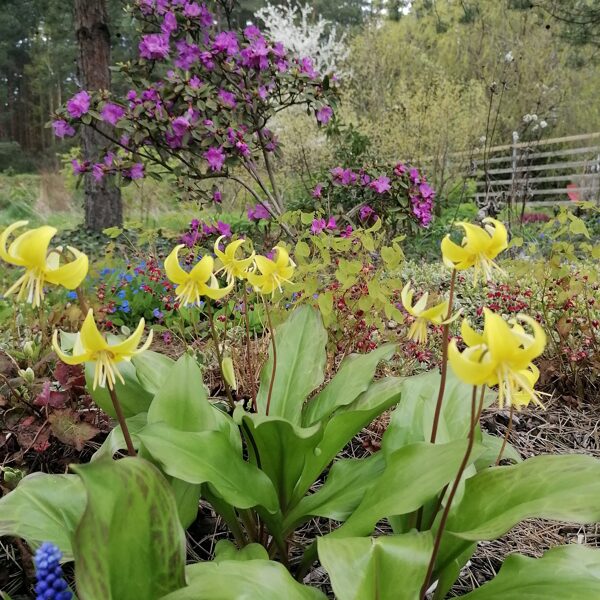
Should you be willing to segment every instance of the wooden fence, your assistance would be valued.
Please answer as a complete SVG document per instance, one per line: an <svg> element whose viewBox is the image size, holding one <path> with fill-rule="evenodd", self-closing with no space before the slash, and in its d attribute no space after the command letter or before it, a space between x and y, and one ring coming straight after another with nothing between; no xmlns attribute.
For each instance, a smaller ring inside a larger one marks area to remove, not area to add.
<svg viewBox="0 0 600 600"><path fill-rule="evenodd" d="M475 201L480 206L490 201L505 203L514 206L540 207L571 204L578 200L593 201L600 205L600 132L527 142L518 142L513 144L493 147L470 155L469 177L476 181Z"/></svg>

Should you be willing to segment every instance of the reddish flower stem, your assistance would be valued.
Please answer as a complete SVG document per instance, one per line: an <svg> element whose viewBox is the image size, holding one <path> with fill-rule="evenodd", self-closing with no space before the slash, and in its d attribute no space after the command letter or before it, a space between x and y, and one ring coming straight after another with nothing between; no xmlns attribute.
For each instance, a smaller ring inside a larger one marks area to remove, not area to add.
<svg viewBox="0 0 600 600"><path fill-rule="evenodd" d="M267 400L266 409L265 413L267 417L269 414L272 394L277 366L277 356L276 345L270 312L268 308L267 302L264 302L265 309L270 333L272 345L273 353L273 361L272 370L268 393Z"/></svg>
<svg viewBox="0 0 600 600"><path fill-rule="evenodd" d="M447 378L449 335L449 322L443 326L442 364L441 365L441 378L432 427L430 442L435 444L440 418ZM451 278L448 305L448 312L445 320L450 319L452 311L456 278L456 270L453 269Z"/></svg>
<svg viewBox="0 0 600 600"><path fill-rule="evenodd" d="M118 421L122 431L127 448L129 456L133 457L137 456L123 412L115 390L109 383L108 388L112 403L116 413Z"/></svg>

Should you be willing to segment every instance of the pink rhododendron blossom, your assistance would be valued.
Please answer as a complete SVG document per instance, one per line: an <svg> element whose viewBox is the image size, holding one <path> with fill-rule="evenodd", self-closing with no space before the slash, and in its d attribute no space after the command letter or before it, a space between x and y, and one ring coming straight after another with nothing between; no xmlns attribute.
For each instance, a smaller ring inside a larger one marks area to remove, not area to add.
<svg viewBox="0 0 600 600"><path fill-rule="evenodd" d="M375 212L373 208L368 205L367 205L360 207L359 213L359 217L361 221L365 221L369 219L372 215L375 215Z"/></svg>
<svg viewBox="0 0 600 600"><path fill-rule="evenodd" d="M312 190L311 195L315 198L322 198L323 184L320 183L315 186L316 187Z"/></svg>
<svg viewBox="0 0 600 600"><path fill-rule="evenodd" d="M222 148L212 147L202 154L204 158L207 162L211 171L216 171L218 172L222 170L225 160L225 155Z"/></svg>
<svg viewBox="0 0 600 600"><path fill-rule="evenodd" d="M247 213L248 219L252 221L258 221L262 219L267 220L271 218L270 213L264 205L259 203L254 208L248 208Z"/></svg>
<svg viewBox="0 0 600 600"><path fill-rule="evenodd" d="M237 104L235 96L233 93L224 89L220 89L218 94L218 98L225 107L233 109Z"/></svg>
<svg viewBox="0 0 600 600"><path fill-rule="evenodd" d="M218 52L225 52L229 56L235 56L239 51L238 39L236 33L232 31L224 31L217 34L213 43L214 50Z"/></svg>
<svg viewBox="0 0 600 600"><path fill-rule="evenodd" d="M328 123L331 119L333 115L333 109L328 106L324 106L317 111L316 116L318 122L324 125Z"/></svg>
<svg viewBox="0 0 600 600"><path fill-rule="evenodd" d="M391 189L390 179L382 174L380 177L372 181L369 186L379 194L383 194Z"/></svg>
<svg viewBox="0 0 600 600"><path fill-rule="evenodd" d="M74 136L76 132L74 128L66 121L62 119L51 122L55 136L61 138Z"/></svg>
<svg viewBox="0 0 600 600"><path fill-rule="evenodd" d="M125 114L125 109L118 105L110 102L106 103L102 109L101 114L102 119L107 122L114 126L115 126L120 119L122 119Z"/></svg>
<svg viewBox="0 0 600 600"><path fill-rule="evenodd" d="M87 91L83 90L74 95L67 103L67 111L69 115L73 118L79 118L85 114L89 111L91 98Z"/></svg>
<svg viewBox="0 0 600 600"><path fill-rule="evenodd" d="M79 175L86 173L89 169L90 164L89 161L80 162L78 159L72 159L71 162L74 174Z"/></svg>
<svg viewBox="0 0 600 600"><path fill-rule="evenodd" d="M143 35L139 45L140 57L150 60L155 60L166 59L169 54L169 37L162 34L146 34L148 35Z"/></svg>
<svg viewBox="0 0 600 600"><path fill-rule="evenodd" d="M124 176L129 178L133 180L136 180L144 178L144 165L141 163L136 163L129 169L124 171Z"/></svg>

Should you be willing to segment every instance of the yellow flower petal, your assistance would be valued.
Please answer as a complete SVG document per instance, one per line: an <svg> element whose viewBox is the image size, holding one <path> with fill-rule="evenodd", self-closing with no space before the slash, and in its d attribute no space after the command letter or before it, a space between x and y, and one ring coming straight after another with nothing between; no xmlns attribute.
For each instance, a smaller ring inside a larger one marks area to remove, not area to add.
<svg viewBox="0 0 600 600"><path fill-rule="evenodd" d="M490 225L486 225L486 231L491 235L491 239L489 243L488 256L491 259L495 258L497 255L508 247L508 233L504 224L496 219L490 218L485 218L482 222Z"/></svg>
<svg viewBox="0 0 600 600"><path fill-rule="evenodd" d="M22 261L25 266L45 270L49 244L52 238L58 232L55 228L48 226L41 226L41 227L27 231L22 234L11 243L8 250L8 254L13 257Z"/></svg>
<svg viewBox="0 0 600 600"><path fill-rule="evenodd" d="M178 256L180 249L185 246L181 244L176 246L165 260L164 265L166 274L170 281L176 284L182 284L189 280L189 275L180 265Z"/></svg>
<svg viewBox="0 0 600 600"><path fill-rule="evenodd" d="M120 356L132 355L135 351L140 342L144 332L145 322L144 318L141 318L137 327L130 337L119 343L110 346L110 351L114 354L116 358Z"/></svg>
<svg viewBox="0 0 600 600"><path fill-rule="evenodd" d="M457 347L456 341L452 340L449 345L448 350L448 357L449 363L457 377L467 384L474 385L482 385L488 382L495 366L493 362L491 362L484 346L468 348L461 353Z"/></svg>
<svg viewBox="0 0 600 600"><path fill-rule="evenodd" d="M46 271L45 278L48 282L62 286L70 290L77 288L83 281L87 275L89 264L88 257L84 254L74 248L68 247L69 251L76 257L72 262L67 263L62 266L52 270Z"/></svg>
<svg viewBox="0 0 600 600"><path fill-rule="evenodd" d="M214 265L214 259L209 255L205 255L192 269L189 274L190 279L195 282L199 282L203 283L208 281L213 273Z"/></svg>
<svg viewBox="0 0 600 600"><path fill-rule="evenodd" d="M107 342L97 328L93 315L93 309L89 309L88 313L81 328L80 335L81 344L85 348L87 352L93 353L107 350L109 346Z"/></svg>
<svg viewBox="0 0 600 600"><path fill-rule="evenodd" d="M75 347L73 355L68 355L62 351L58 342L58 332L56 329L53 333L52 344L54 350L60 360L66 364L73 365L81 364L90 360L91 356L89 352L75 353Z"/></svg>
<svg viewBox="0 0 600 600"><path fill-rule="evenodd" d="M461 326L461 335L464 341L467 346L476 346L480 345L484 343L484 339L482 335L476 332L469 324L467 319L463 319Z"/></svg>
<svg viewBox="0 0 600 600"><path fill-rule="evenodd" d="M444 237L441 243L441 250L443 258L445 264L451 268L455 268L458 270L463 270L472 266L472 258L468 252L462 247L451 241L450 236L448 235Z"/></svg>
<svg viewBox="0 0 600 600"><path fill-rule="evenodd" d="M26 264L21 258L10 255L7 249L7 245L8 239L12 232L28 224L28 221L24 220L22 221L18 221L6 227L0 236L0 258L5 261L16 266L25 266Z"/></svg>

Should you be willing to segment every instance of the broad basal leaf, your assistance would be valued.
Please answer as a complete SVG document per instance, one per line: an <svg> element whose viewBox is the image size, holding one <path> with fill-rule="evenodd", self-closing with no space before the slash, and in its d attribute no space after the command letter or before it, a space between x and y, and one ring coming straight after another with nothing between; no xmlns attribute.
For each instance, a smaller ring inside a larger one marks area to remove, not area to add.
<svg viewBox="0 0 600 600"><path fill-rule="evenodd" d="M401 535L385 536L374 538L353 538L337 539L326 537L318 539L318 552L320 561L330 575L333 589L337 600L414 600L419 597L419 591L426 574L433 547L433 539L430 531L421 533L415 532Z"/></svg>
<svg viewBox="0 0 600 600"><path fill-rule="evenodd" d="M295 581L284 566L273 561L261 560L239 561L230 561L198 563L189 567L186 572L189 586L165 596L162 600L306 600L326 600L325 596L317 589L302 585Z"/></svg>
<svg viewBox="0 0 600 600"><path fill-rule="evenodd" d="M118 461L102 460L73 468L81 477L87 493L87 506L76 533L73 546L76 568L77 592L81 600L154 600L185 585L184 571L185 561L185 536L177 515L177 508L170 487L159 471L150 463L140 458L125 458Z"/></svg>
<svg viewBox="0 0 600 600"><path fill-rule="evenodd" d="M326 357L327 334L318 311L308 305L304 305L293 312L284 323L276 328L275 335L277 358L275 377L272 391L269 415L285 418L294 424L300 425L302 407L309 394L323 382ZM265 414L272 371L273 359L271 347L269 357L261 372L260 387L257 397L259 413Z"/></svg>
<svg viewBox="0 0 600 600"><path fill-rule="evenodd" d="M57 545L68 559L72 556L71 539L85 509L86 497L84 488L79 477L72 475L52 475L40 473L35 473L24 478L14 490L0 499L0 536L18 536L35 546L47 541Z"/></svg>
<svg viewBox="0 0 600 600"><path fill-rule="evenodd" d="M467 600L505 600L513 598L520 600L579 600L600 598L600 550L574 544L569 546L559 547L549 550L543 557L536 559L514 554L508 557L495 578L476 590L462 597Z"/></svg>

